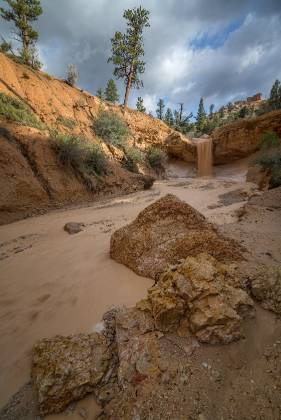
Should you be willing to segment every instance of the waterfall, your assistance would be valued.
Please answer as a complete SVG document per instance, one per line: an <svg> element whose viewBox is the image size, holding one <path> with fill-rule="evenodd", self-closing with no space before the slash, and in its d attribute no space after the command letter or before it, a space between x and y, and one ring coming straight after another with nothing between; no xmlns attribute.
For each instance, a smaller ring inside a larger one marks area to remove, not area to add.
<svg viewBox="0 0 281 420"><path fill-rule="evenodd" d="M213 152L212 154L212 140L211 138L201 139L199 138L196 142L197 147L198 165L198 175L199 177L208 176L212 176Z"/></svg>

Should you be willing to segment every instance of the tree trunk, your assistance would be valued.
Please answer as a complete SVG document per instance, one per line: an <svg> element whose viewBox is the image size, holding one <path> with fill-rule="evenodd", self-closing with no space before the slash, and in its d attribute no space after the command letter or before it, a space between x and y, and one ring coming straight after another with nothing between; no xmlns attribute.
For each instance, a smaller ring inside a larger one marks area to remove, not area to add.
<svg viewBox="0 0 281 420"><path fill-rule="evenodd" d="M126 108L128 103L129 94L131 86L132 74L132 70L131 70L126 86L126 88L124 100L124 108Z"/></svg>

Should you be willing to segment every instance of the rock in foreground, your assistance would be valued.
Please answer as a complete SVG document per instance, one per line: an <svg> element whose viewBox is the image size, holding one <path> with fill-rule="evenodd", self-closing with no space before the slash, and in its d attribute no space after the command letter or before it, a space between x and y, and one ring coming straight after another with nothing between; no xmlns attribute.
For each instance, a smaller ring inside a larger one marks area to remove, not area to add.
<svg viewBox="0 0 281 420"><path fill-rule="evenodd" d="M161 277L157 284L148 290L148 298L138 304L138 308L151 312L155 322L156 329L163 332L173 332L178 331L178 335L194 334L199 341L212 344L221 343L228 343L242 337L241 326L243 318L247 316L252 317L254 313L253 303L246 292L238 287L239 283L229 267L217 261L212 257L204 253L194 257L189 257L177 266L167 270Z"/></svg>
<svg viewBox="0 0 281 420"><path fill-rule="evenodd" d="M192 207L179 199L175 195L168 194L143 210L132 223L118 230L112 235L111 240L110 254L113 259L127 266L140 275L157 279L169 264L175 264L181 260L189 256L194 256L205 251L219 260L236 260L241 258L240 248L234 241L226 239L218 234L215 228L212 224L208 223L205 217Z"/></svg>
<svg viewBox="0 0 281 420"><path fill-rule="evenodd" d="M261 302L261 304L264 308L272 311L278 314L281 314L281 266L277 266L269 270L262 273L254 278L251 284L252 293L257 300Z"/></svg>
<svg viewBox="0 0 281 420"><path fill-rule="evenodd" d="M93 389L101 380L106 372L108 366L110 355L105 337L100 334L94 333L90 335L82 334L67 337L57 336L51 339L44 339L35 345L33 351L33 356L32 377L35 388L38 394L38 402L40 414L43 415L60 412L72 401L80 399L93 390Z"/></svg>

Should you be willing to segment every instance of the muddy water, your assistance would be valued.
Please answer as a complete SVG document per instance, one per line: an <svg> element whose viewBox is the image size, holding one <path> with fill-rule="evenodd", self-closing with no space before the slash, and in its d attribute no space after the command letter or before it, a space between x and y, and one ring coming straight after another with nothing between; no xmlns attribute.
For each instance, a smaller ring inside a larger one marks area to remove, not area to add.
<svg viewBox="0 0 281 420"><path fill-rule="evenodd" d="M150 191L140 192L118 199L114 199L88 207L84 207L67 210L54 211L46 215L28 219L0 227L1 258L0 263L1 290L0 301L0 335L1 339L0 354L0 406L2 406L14 392L30 378L30 354L32 346L36 340L58 334L67 334L93 331L105 311L113 305L132 305L146 294L146 290L153 283L150 279L139 277L127 268L110 259L109 254L110 237L112 232L133 220L140 211L166 193L173 193L193 206L203 213L211 220L218 223L227 223L235 220L233 212L239 205L209 209L208 205L218 203L218 195L244 185L245 184L234 180L216 179L211 180L185 178L156 183ZM71 221L82 222L86 224L85 230L76 235L70 236L63 229L64 224Z"/></svg>
<svg viewBox="0 0 281 420"><path fill-rule="evenodd" d="M212 138L207 138L209 139L197 139L196 142L197 149L198 163L198 176L201 177L206 176L204 177L212 176L213 170L212 143Z"/></svg>

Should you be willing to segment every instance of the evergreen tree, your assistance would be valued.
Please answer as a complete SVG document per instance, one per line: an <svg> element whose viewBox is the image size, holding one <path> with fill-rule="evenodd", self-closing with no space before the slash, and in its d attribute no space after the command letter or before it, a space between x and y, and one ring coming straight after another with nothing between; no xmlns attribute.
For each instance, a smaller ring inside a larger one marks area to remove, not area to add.
<svg viewBox="0 0 281 420"><path fill-rule="evenodd" d="M127 21L127 28L126 33L116 32L114 38L111 39L112 47L112 54L108 61L111 61L115 67L114 70L114 74L118 79L123 78L126 87L125 91L124 104L125 108L127 105L130 91L132 87L138 88L144 85L139 76L145 72L145 63L141 58L144 54L143 31L145 27L149 27L149 11L141 7L125 10L123 16Z"/></svg>
<svg viewBox="0 0 281 420"><path fill-rule="evenodd" d="M213 116L214 110L215 105L213 104L210 105L209 114L210 118L214 117Z"/></svg>
<svg viewBox="0 0 281 420"><path fill-rule="evenodd" d="M223 119L225 114L225 110L224 107L221 107L219 110L219 116L222 120Z"/></svg>
<svg viewBox="0 0 281 420"><path fill-rule="evenodd" d="M75 86L76 82L77 84L78 76L78 72L76 66L73 64L69 64L67 69L67 73L66 82L71 86Z"/></svg>
<svg viewBox="0 0 281 420"><path fill-rule="evenodd" d="M164 119L167 125L172 126L173 126L174 122L173 114L171 108L167 108L166 114L165 115L165 119Z"/></svg>
<svg viewBox="0 0 281 420"><path fill-rule="evenodd" d="M279 80L277 79L274 83L271 89L269 101L270 107L273 109L277 109L281 108L281 84Z"/></svg>
<svg viewBox="0 0 281 420"><path fill-rule="evenodd" d="M97 92L96 96L102 100L106 99L105 98L105 95L103 90L101 89L103 88L99 88L97 91Z"/></svg>
<svg viewBox="0 0 281 420"><path fill-rule="evenodd" d="M142 97L138 97L137 100L136 106L137 110L144 113L146 112L146 108L145 108L143 103L143 99Z"/></svg>
<svg viewBox="0 0 281 420"><path fill-rule="evenodd" d="M105 99L110 102L115 103L119 101L119 94L114 80L112 79L110 79L107 84L105 91Z"/></svg>
<svg viewBox="0 0 281 420"><path fill-rule="evenodd" d="M186 133L190 130L190 126L189 119L193 117L193 113L189 113L188 115L184 115L184 105L183 103L179 103L179 109L174 111L174 123L173 125L175 129L185 134Z"/></svg>
<svg viewBox="0 0 281 420"><path fill-rule="evenodd" d="M39 0L3 0L8 4L9 8L7 10L0 6L0 11L2 18L8 21L12 21L16 27L16 31L14 32L15 40L21 43L20 57L25 64L30 65L35 68L40 68L41 64L37 57L36 42L38 39L38 32L32 27L31 23L37 20L42 13L42 8Z"/></svg>
<svg viewBox="0 0 281 420"><path fill-rule="evenodd" d="M164 110L165 106L164 101L163 99L159 99L158 104L157 102L157 107L156 111L157 117L161 120L165 119L164 118Z"/></svg>
<svg viewBox="0 0 281 420"><path fill-rule="evenodd" d="M206 113L204 107L204 103L203 98L201 98L199 104L196 120L197 131L202 132L204 128L206 121Z"/></svg>

